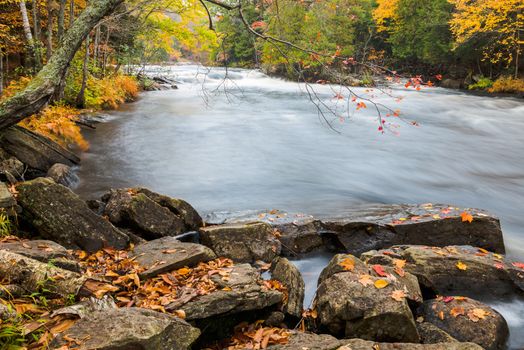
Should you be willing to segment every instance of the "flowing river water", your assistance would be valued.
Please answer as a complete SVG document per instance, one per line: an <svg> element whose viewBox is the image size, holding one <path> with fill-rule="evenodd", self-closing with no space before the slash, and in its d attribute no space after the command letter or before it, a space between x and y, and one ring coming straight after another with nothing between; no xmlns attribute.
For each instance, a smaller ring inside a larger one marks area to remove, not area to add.
<svg viewBox="0 0 524 350"><path fill-rule="evenodd" d="M216 68L211 70L191 65L148 68L177 80L179 89L144 93L137 102L125 105L119 110L104 115L96 130L85 131L92 148L83 155L79 172L80 182L75 190L85 198L97 198L110 188L141 185L161 193L185 199L203 214L215 211L239 211L251 209L278 209L315 215L337 214L356 204L375 203L442 203L486 209L500 217L509 256L524 262L524 102L518 99L475 96L467 93L439 88L425 88L419 91L398 86L385 93L358 87L355 91L395 110L399 109L407 121L416 121L418 126L395 119L397 126L383 134L378 131L377 114L371 103L358 111L346 109L347 92L328 85L306 86L269 77L257 71ZM511 330L510 349L524 348L524 300L489 302L507 318ZM307 299L312 300L318 275L330 258L326 255L316 255L296 262L303 273L307 284ZM325 111L325 116L337 132L328 127L307 93L307 88L326 106L347 118L341 119ZM344 100L333 97L341 91Z"/></svg>

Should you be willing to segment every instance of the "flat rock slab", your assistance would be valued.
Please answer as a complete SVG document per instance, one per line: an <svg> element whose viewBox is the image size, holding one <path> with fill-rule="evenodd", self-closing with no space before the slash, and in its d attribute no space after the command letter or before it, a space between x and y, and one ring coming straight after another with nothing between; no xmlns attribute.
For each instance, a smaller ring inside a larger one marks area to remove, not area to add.
<svg viewBox="0 0 524 350"><path fill-rule="evenodd" d="M117 229L109 222L89 209L85 202L70 190L48 178L37 178L37 179L21 183L16 186L18 193L18 204L23 208L22 217L29 225L35 228L42 237L52 240L68 248L79 248L93 253L105 247L112 247L118 249L123 249L127 247L129 241L129 237Z"/></svg>
<svg viewBox="0 0 524 350"><path fill-rule="evenodd" d="M53 340L49 347L56 349L69 343L66 339L76 339L80 344L79 349L86 350L156 349L161 350L189 350L200 334L200 331L182 320L169 315L150 310L135 308L120 308L94 312L88 316L79 320L70 328Z"/></svg>
<svg viewBox="0 0 524 350"><path fill-rule="evenodd" d="M23 241L13 241L0 243L0 250L6 250L46 263L51 263L58 267L77 272L81 271L79 264L73 256L62 246L52 241L46 240L25 240Z"/></svg>
<svg viewBox="0 0 524 350"><path fill-rule="evenodd" d="M378 349L383 350L483 350L483 348L476 344L472 343L461 343L455 342L447 343L425 344L399 343L380 343L358 339L345 340L343 345L335 350L374 350Z"/></svg>
<svg viewBox="0 0 524 350"><path fill-rule="evenodd" d="M433 324L447 333L459 341L476 343L487 350L500 350L505 349L509 334L508 326L504 318L496 311L490 307L478 301L469 298L461 297L445 297L426 301L421 308L421 315L425 321Z"/></svg>
<svg viewBox="0 0 524 350"><path fill-rule="evenodd" d="M524 269L505 260L504 256L481 249L468 246L452 246L444 247L412 246L395 246L391 248L378 251L373 251L362 254L361 258L369 264L380 264L394 266L394 259L406 260L405 270L417 276L420 285L440 295L461 295L472 297L482 295L490 297L502 297L522 293L524 289Z"/></svg>
<svg viewBox="0 0 524 350"><path fill-rule="evenodd" d="M416 327L414 318L409 306L408 300L414 303L422 303L422 295L415 277L402 271L400 273L380 267L363 270L362 265L355 257L349 255L343 259L340 255L332 259L347 266L345 270L339 271L333 268L334 263L330 263L322 274L322 281L317 290L317 296L314 302L320 324L332 334L340 337L369 339L383 341L412 342L416 343L420 340Z"/></svg>
<svg viewBox="0 0 524 350"><path fill-rule="evenodd" d="M166 310L184 310L187 320L200 320L215 316L225 316L235 314L246 311L255 311L264 309L281 303L283 299L283 294L276 290L268 289L257 283L260 277L259 271L248 264L241 264L232 266L229 276L225 278L215 275L212 276L212 281L216 283L219 289L209 294L196 297L188 302L179 302L167 305Z"/></svg>
<svg viewBox="0 0 524 350"><path fill-rule="evenodd" d="M272 350L300 350L304 349L309 350L331 350L336 349L344 344L344 341L336 338L330 335L324 334L305 333L303 332L292 331L289 335L288 340L286 344L273 345L268 347L267 349Z"/></svg>
<svg viewBox="0 0 524 350"><path fill-rule="evenodd" d="M311 252L322 250L325 244L322 237L319 233L319 221L312 216L301 213L289 213L277 210L268 211L262 210L255 211L250 209L250 211L234 212L217 212L207 215L205 219L206 223L211 225L232 224L248 223L257 221L266 223L270 225L276 230L277 236L282 245L282 256L299 256Z"/></svg>
<svg viewBox="0 0 524 350"><path fill-rule="evenodd" d="M142 278L151 278L159 274L165 273L186 266L193 266L201 262L205 262L216 258L215 253L209 248L203 245L192 243L187 243L181 242L173 237L164 237L135 246L129 257L136 257L134 260L147 270L140 274Z"/></svg>
<svg viewBox="0 0 524 350"><path fill-rule="evenodd" d="M422 205L380 205L359 207L338 217L321 219L323 229L323 233L335 236L346 251L353 254L360 254L369 250L385 248L394 245L404 244L438 246L455 245L471 245L498 253L504 253L505 249L499 219L482 210L469 208L460 208L446 205L432 204L424 204ZM463 221L462 213L466 213L472 216L472 222Z"/></svg>
<svg viewBox="0 0 524 350"><path fill-rule="evenodd" d="M219 257L226 257L238 262L254 262L258 260L269 262L279 255L281 248L280 243L273 234L273 230L271 226L265 223L257 222L244 224L229 224L204 227L200 229L200 235L202 243L211 248Z"/></svg>

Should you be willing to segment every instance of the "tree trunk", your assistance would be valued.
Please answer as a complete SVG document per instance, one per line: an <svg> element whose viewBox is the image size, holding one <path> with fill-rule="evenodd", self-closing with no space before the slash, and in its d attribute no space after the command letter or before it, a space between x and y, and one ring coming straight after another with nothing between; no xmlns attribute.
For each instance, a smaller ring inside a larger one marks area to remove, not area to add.
<svg viewBox="0 0 524 350"><path fill-rule="evenodd" d="M41 69L42 62L41 51L41 32L40 13L37 0L33 0L32 3L33 21L34 39L34 43L35 69L37 72Z"/></svg>
<svg viewBox="0 0 524 350"><path fill-rule="evenodd" d="M73 24L74 20L74 9L75 3L74 5L74 0L70 0L69 7L69 26L70 28Z"/></svg>
<svg viewBox="0 0 524 350"><path fill-rule="evenodd" d="M107 25L106 27L106 35L104 44L103 49L102 71L102 76L105 76L108 57L108 48L110 36L110 29Z"/></svg>
<svg viewBox="0 0 524 350"><path fill-rule="evenodd" d="M97 68L99 52L99 47L101 31L100 26L97 26L95 32L94 44L93 61L93 66Z"/></svg>
<svg viewBox="0 0 524 350"><path fill-rule="evenodd" d="M25 34L28 45L33 46L33 37L31 31L31 29L28 17L27 12L25 0L21 0L19 4L22 17L22 21L24 33Z"/></svg>
<svg viewBox="0 0 524 350"><path fill-rule="evenodd" d="M2 96L3 90L4 79L3 70L3 53L1 49L0 50L0 97Z"/></svg>
<svg viewBox="0 0 524 350"><path fill-rule="evenodd" d="M47 0L46 2L47 18L47 31L46 52L46 57L49 62L50 57L51 59L53 48L53 13L52 0Z"/></svg>
<svg viewBox="0 0 524 350"><path fill-rule="evenodd" d="M57 33L57 37L59 44L63 36L64 30L65 13L66 1L68 0L59 0L59 8L58 17L57 21L58 21Z"/></svg>
<svg viewBox="0 0 524 350"><path fill-rule="evenodd" d="M58 87L64 78L71 61L86 37L95 25L105 16L113 12L117 6L123 3L123 0L95 0L88 6L76 20L73 25L65 34L61 45L55 52L49 61L27 87L23 91L12 97L0 103L0 130L4 129L13 125L42 109L54 96Z"/></svg>
<svg viewBox="0 0 524 350"><path fill-rule="evenodd" d="M81 87L76 99L76 104L78 108L85 108L85 92L88 74L89 74L88 70L89 56L89 48L90 44L89 42L90 36L88 35L85 41L85 47L86 45L83 66L83 71Z"/></svg>

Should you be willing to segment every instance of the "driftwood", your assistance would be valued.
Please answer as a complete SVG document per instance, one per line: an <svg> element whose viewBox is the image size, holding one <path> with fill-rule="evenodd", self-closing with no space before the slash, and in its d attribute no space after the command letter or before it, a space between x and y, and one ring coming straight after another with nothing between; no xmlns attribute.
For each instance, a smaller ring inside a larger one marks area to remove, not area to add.
<svg viewBox="0 0 524 350"><path fill-rule="evenodd" d="M104 282L95 280L74 272L56 267L51 264L42 262L5 250L0 250L0 276L3 280L7 280L9 284L19 285L28 293L40 292L58 295L63 297L76 296L87 296L94 295L101 288L105 286Z"/></svg>

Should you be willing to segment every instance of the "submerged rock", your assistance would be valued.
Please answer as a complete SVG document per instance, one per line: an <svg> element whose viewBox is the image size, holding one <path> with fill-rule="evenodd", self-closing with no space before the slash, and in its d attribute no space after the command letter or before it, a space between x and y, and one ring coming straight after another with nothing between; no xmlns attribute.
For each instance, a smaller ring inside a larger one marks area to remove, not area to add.
<svg viewBox="0 0 524 350"><path fill-rule="evenodd" d="M189 350L200 334L199 330L193 327L183 320L170 315L150 310L131 307L131 308L112 309L97 311L79 320L70 328L54 339L50 345L51 348L58 348L69 343L68 339L75 339L81 341L80 349L87 350L156 349L161 350Z"/></svg>
<svg viewBox="0 0 524 350"><path fill-rule="evenodd" d="M113 247L119 249L127 248L129 238L103 218L93 213L81 199L69 189L56 183L48 178L39 178L34 180L21 183L16 186L18 193L18 203L23 209L22 216L24 221L36 229L41 236L52 240L68 248L79 248L91 252L97 251L104 247Z"/></svg>
<svg viewBox="0 0 524 350"><path fill-rule="evenodd" d="M322 281L318 288L315 305L321 325L334 335L390 342L411 342L416 343L420 340L408 301L421 302L422 297L415 278L407 273L401 271L401 275L375 267L374 272L361 270L361 265L356 258L351 257L343 261L347 268L342 271L337 271L332 267L328 267L330 272L323 272ZM378 271L382 273L380 277L373 276ZM340 260L340 256L335 259Z"/></svg>
<svg viewBox="0 0 524 350"><path fill-rule="evenodd" d="M411 246L395 246L389 249L367 252L360 257L369 264L381 264L394 266L394 259L401 259L406 260L405 270L417 276L420 285L426 290L435 294L446 295L452 294L473 297L480 295L493 296L505 296L524 291L524 270L506 262L502 255L490 253L482 249L465 246L432 247L424 246Z"/></svg>
<svg viewBox="0 0 524 350"><path fill-rule="evenodd" d="M433 324L447 333L459 341L476 343L487 350L500 350L505 349L509 334L508 326L504 318L496 311L490 307L484 304L472 299L461 297L447 297L426 301L421 309L421 314L426 322Z"/></svg>
<svg viewBox="0 0 524 350"><path fill-rule="evenodd" d="M269 262L279 255L281 248L280 242L274 237L272 227L265 223L256 222L245 224L230 224L204 227L200 229L201 242L212 249L217 255L226 257L238 262L254 262L258 260Z"/></svg>
<svg viewBox="0 0 524 350"><path fill-rule="evenodd" d="M164 237L135 246L130 255L131 258L135 257L135 261L147 270L140 274L142 278L148 278L186 266L192 266L196 264L214 259L216 256L212 250L205 246L193 243L184 243L179 241L173 237Z"/></svg>
<svg viewBox="0 0 524 350"><path fill-rule="evenodd" d="M386 205L364 206L348 212L344 215L336 218L322 219L323 234L332 236L337 239L341 247L348 252L354 254L360 254L369 250L386 248L391 246L404 244L438 246L455 245L471 245L498 253L504 253L505 249L499 219L479 209L464 209L442 205ZM463 221L461 215L464 211L472 215L472 222Z"/></svg>
<svg viewBox="0 0 524 350"><path fill-rule="evenodd" d="M197 212L185 201L164 196L158 194L142 188L130 188L128 189L113 190L102 198L106 204L104 210L104 214L108 216L110 221L115 225L132 229L138 234L148 239L153 239L168 236L175 236L190 231L198 229L203 222Z"/></svg>
<svg viewBox="0 0 524 350"><path fill-rule="evenodd" d="M284 306L283 311L288 314L299 319L302 315L305 291L305 284L301 274L295 265L285 258L277 257L272 263L270 271L272 279L279 281L287 288L287 301Z"/></svg>

